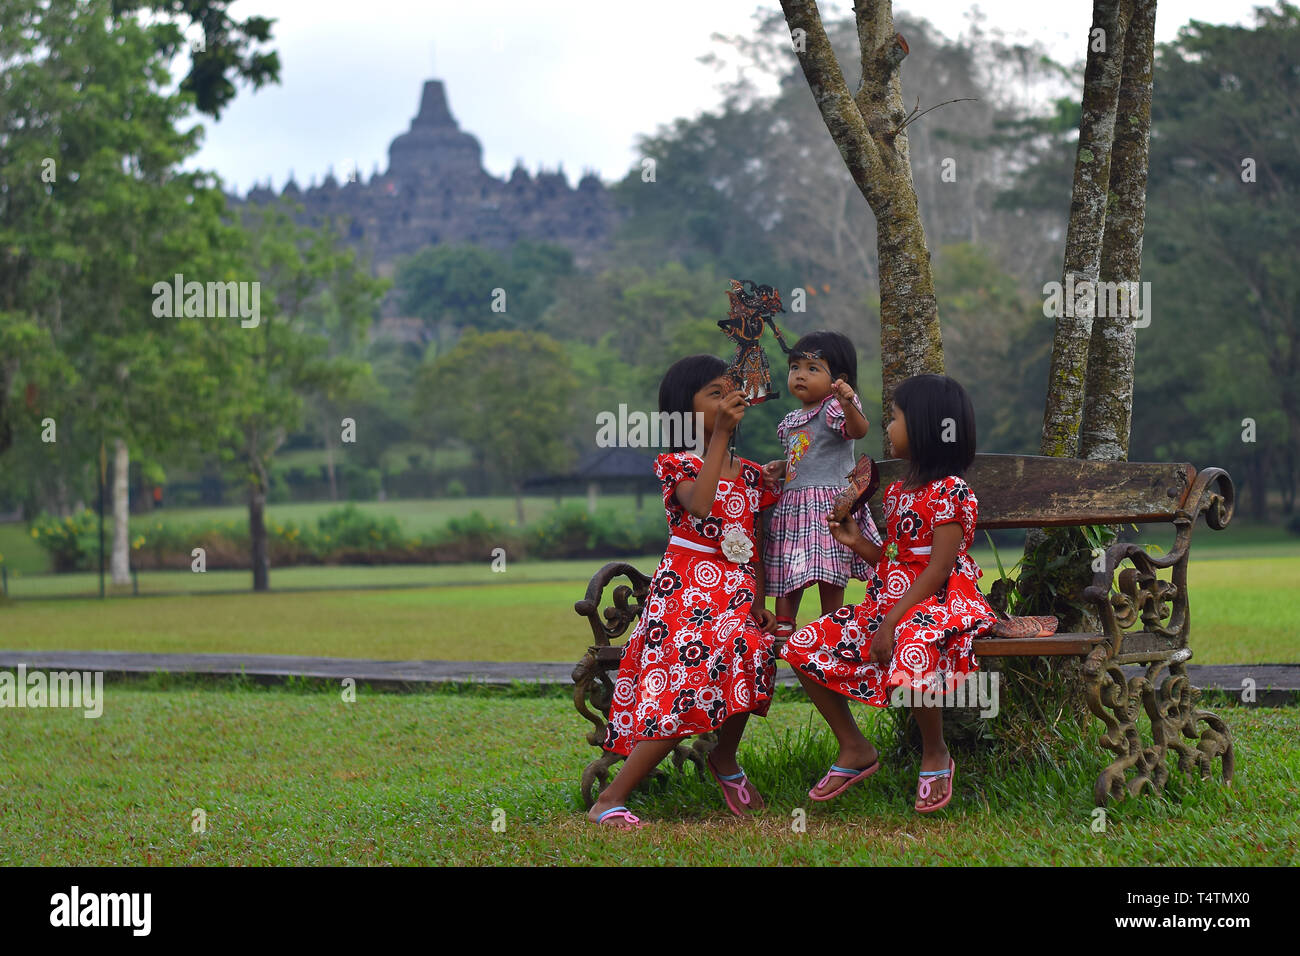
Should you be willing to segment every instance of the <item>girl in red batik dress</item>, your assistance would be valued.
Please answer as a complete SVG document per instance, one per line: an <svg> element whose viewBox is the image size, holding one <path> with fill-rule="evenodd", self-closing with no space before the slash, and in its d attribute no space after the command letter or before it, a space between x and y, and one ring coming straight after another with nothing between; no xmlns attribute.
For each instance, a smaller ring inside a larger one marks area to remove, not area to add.
<svg viewBox="0 0 1300 956"><path fill-rule="evenodd" d="M976 585L982 572L968 554L977 521L977 500L962 477L975 455L975 419L968 395L956 381L944 375L919 375L906 380L896 389L888 435L893 456L911 461L907 476L885 489L882 505L888 529L883 547L862 536L851 518L829 524L835 538L877 566L862 603L830 612L792 635L781 650L841 745L837 761L810 793L812 800L831 800L879 768L877 750L862 734L848 708L848 698L884 708L899 687L914 701L924 693L946 693L977 667L971 641L993 627L997 619ZM956 768L944 744L940 709L913 705L912 713L922 733L923 750L915 809L926 813L948 805Z"/></svg>
<svg viewBox="0 0 1300 956"><path fill-rule="evenodd" d="M729 439L744 415L745 398L725 376L727 365L712 355L684 358L668 369L660 388L660 411L701 415L707 443L703 457L682 450L659 455L654 470L661 481L671 537L664 557L652 579L641 617L625 646L615 684L604 748L628 757L617 776L600 794L587 816L591 821L627 829L644 825L624 805L631 791L685 737L716 730L718 743L705 759L732 813L762 810L764 803L736 761L736 751L750 713L766 716L775 679L774 616L765 606L757 513L777 502L779 496L766 487L758 464L728 454Z"/></svg>

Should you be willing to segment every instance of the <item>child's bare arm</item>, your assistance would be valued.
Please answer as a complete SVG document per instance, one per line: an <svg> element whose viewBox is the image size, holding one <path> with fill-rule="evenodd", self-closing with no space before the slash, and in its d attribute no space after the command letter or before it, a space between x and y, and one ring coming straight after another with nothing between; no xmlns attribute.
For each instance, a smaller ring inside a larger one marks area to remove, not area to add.
<svg viewBox="0 0 1300 956"><path fill-rule="evenodd" d="M845 415L845 432L850 438L857 439L865 437L869 428L869 422L854 402L854 391L848 384L841 379L836 379L832 387L835 394Z"/></svg>

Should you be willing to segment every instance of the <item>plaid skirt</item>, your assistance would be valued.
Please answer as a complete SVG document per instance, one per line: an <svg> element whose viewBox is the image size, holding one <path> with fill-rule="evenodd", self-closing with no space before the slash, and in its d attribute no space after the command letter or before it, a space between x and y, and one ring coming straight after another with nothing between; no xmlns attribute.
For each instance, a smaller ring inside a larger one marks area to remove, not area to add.
<svg viewBox="0 0 1300 956"><path fill-rule="evenodd" d="M840 587L846 586L850 577L865 581L873 576L874 570L870 564L833 538L826 522L839 488L831 486L813 486L784 492L770 513L763 557L766 581L766 593L774 597L784 596L817 582L823 582ZM868 510L865 506L853 515L864 536L879 543L880 537Z"/></svg>

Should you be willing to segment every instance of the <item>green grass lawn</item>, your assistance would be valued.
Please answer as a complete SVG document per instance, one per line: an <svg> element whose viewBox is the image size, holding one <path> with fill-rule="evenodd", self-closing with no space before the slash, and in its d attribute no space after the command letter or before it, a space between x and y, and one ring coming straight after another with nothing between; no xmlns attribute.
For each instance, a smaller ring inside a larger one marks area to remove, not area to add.
<svg viewBox="0 0 1300 956"><path fill-rule="evenodd" d="M224 594L107 600L72 598L56 601L15 601L0 609L0 646L9 649L75 649L168 652L291 654L386 659L440 659L524 661L576 661L591 640L589 627L572 609L601 560L509 564L505 573L492 573L488 563L456 566L281 569L271 572L274 587L360 587L402 583L440 585L399 590L349 590ZM1300 578L1300 556L1192 561L1189 568L1194 663L1280 663L1300 661L1300 606L1293 597ZM163 572L141 576L142 589L248 587L248 572ZM801 623L818 614L815 593L801 607ZM657 555L632 560L647 573L654 571ZM853 581L845 600L861 601L864 585ZM985 589L996 577L996 569L981 581ZM41 582L65 583L61 575ZM94 588L93 579L86 579L84 591Z"/></svg>
<svg viewBox="0 0 1300 956"><path fill-rule="evenodd" d="M271 585L277 591L300 589L350 589L423 587L453 585L499 585L533 581L584 581L607 559L580 559L559 561L509 562L504 572L492 572L489 558L480 563L449 565L361 565L272 568ZM192 592L250 592L252 579L249 570L196 572L184 571L145 571L137 574L140 595L182 594ZM9 594L14 599L36 597L98 596L98 574L78 573L51 575L10 575ZM658 555L628 558L635 565L653 570L658 560ZM131 596L132 585L116 587L106 580L106 592L111 596Z"/></svg>
<svg viewBox="0 0 1300 956"><path fill-rule="evenodd" d="M0 750L7 758L0 790L0 864L153 865L651 864L1176 866L1293 864L1300 849L1300 820L1294 812L1300 775L1300 710L1222 708L1234 734L1238 763L1233 787L1172 776L1165 797L1131 800L1107 810L1104 831L1095 833L1092 782L1107 758L1094 746L1067 747L1058 763L1000 762L990 753L953 752L958 766L953 802L933 816L913 812L917 758L884 751L881 771L833 804L813 804L805 794L833 756L833 741L804 701L774 703L768 719L752 721L739 756L770 806L755 820L730 817L714 784L674 770L629 805L653 826L637 833L598 829L583 818L577 776L596 752L582 740L583 722L567 699L358 692L356 703L344 703L338 693L152 681L147 684L109 683L102 717L88 720L72 710L0 710ZM872 711L862 723L878 743L887 744L881 713ZM206 814L206 832L191 829L196 807ZM806 814L804 833L792 825Z"/></svg>

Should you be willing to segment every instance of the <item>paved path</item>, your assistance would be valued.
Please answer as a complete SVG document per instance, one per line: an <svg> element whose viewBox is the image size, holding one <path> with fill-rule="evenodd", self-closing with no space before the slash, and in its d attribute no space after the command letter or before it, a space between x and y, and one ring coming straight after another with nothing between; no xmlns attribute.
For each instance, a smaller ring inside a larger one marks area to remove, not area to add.
<svg viewBox="0 0 1300 956"><path fill-rule="evenodd" d="M171 654L70 651L22 651L0 650L0 668L14 668L21 663L29 669L103 671L108 676L159 672L227 676L243 674L262 683L278 683L291 676L341 680L348 677L378 688L409 690L449 683L507 684L517 682L570 686L574 662L385 661L361 659L268 655ZM1300 664L1220 665L1188 665L1188 673L1196 687L1240 691L1246 678L1255 680L1257 703L1273 706L1294 702L1300 689ZM796 684L794 676L787 668L780 669L779 683ZM1142 668L1129 666L1125 671L1136 675Z"/></svg>

